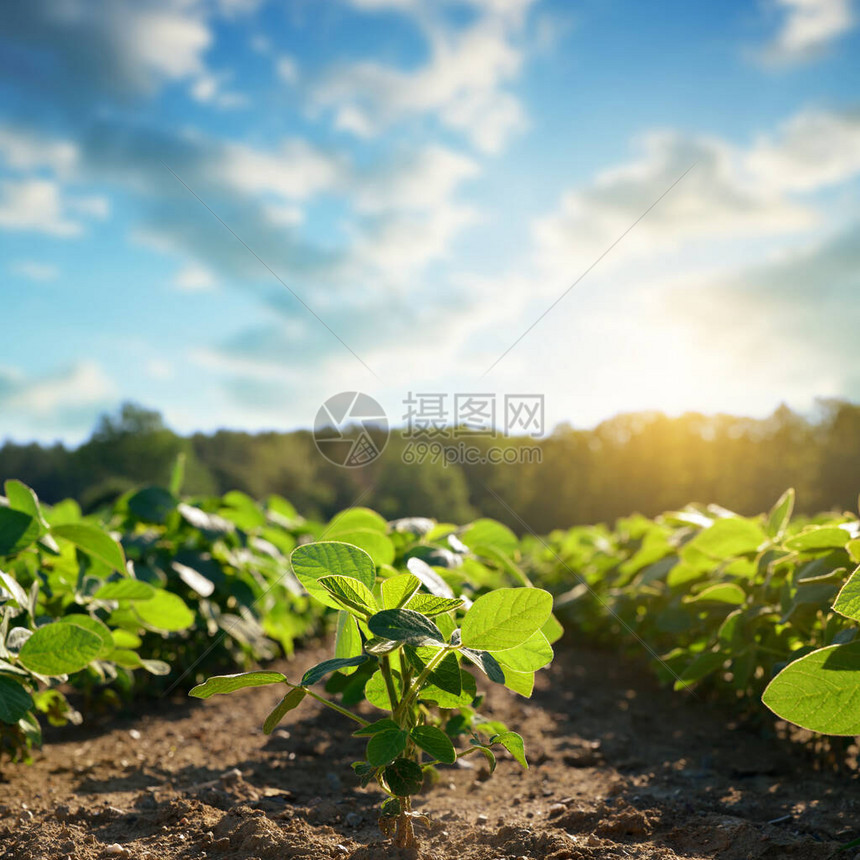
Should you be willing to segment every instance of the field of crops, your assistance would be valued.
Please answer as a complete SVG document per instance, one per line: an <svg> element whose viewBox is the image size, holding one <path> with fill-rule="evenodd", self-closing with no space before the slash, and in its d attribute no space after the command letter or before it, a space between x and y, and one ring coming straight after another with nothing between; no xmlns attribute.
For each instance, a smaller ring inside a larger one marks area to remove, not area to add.
<svg viewBox="0 0 860 860"><path fill-rule="evenodd" d="M40 857L39 828L52 821L49 838L58 856L102 857L269 856L412 856L428 849L433 857L824 857L855 839L851 796L840 797L824 819L808 788L835 798L853 777L857 749L849 739L860 732L860 572L860 523L853 513L793 519L794 492L788 491L762 517L744 518L715 506L692 506L650 520L635 514L614 524L520 537L491 519L456 525L418 517L389 522L367 508L349 508L326 523L307 521L282 497L256 501L241 493L183 499L181 461L168 487L142 487L87 517L72 500L45 507L25 484L7 480L0 510L0 740L10 801L0 805L0 857ZM129 719L140 718L148 743L133 759L119 739ZM502 841L478 838L495 812L504 824ZM785 774L803 767L804 789ZM711 726L705 742L689 726ZM654 680L638 671L647 661L654 668ZM737 829L724 845L713 834Z"/></svg>

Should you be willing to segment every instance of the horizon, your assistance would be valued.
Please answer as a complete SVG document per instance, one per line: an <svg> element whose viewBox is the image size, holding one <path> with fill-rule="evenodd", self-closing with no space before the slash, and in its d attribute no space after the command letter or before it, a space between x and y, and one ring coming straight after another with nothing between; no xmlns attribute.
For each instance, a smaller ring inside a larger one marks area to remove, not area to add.
<svg viewBox="0 0 860 860"><path fill-rule="evenodd" d="M748 415L717 411L711 412L688 410L675 413L661 410L649 409L617 412L588 425L577 425L563 420L548 428L540 435L524 432L515 434L496 429L492 438L498 439L523 440L530 439L539 444L563 432L591 433L604 425L627 418L653 418L657 420L679 421L692 418L701 418L707 421L729 419L738 421L765 422L787 409L794 415L813 426L823 423L826 417L825 411L828 404L834 403L860 409L860 402L841 398L828 398L820 397L806 410L797 410L783 402L762 415ZM172 426L160 411L149 406L131 401L122 401L113 412L109 410L96 417L92 427L80 440L70 443L58 438L45 440L33 439L22 440L9 437L0 437L0 450L7 445L21 447L34 443L46 448L61 445L71 452L93 440L102 419L118 417L120 408L130 406L148 412L155 412L163 423L163 428L182 438L190 438L196 435L211 437L221 432L258 436L268 434L288 435L298 433L314 434L313 424L288 427L261 427L254 430L239 426L220 426L210 430L194 430L184 432ZM388 424L389 437L398 434L405 438L408 424ZM345 434L362 428L362 423L354 421L340 426ZM446 425L443 437L450 442L455 425ZM379 429L378 424L369 426Z"/></svg>

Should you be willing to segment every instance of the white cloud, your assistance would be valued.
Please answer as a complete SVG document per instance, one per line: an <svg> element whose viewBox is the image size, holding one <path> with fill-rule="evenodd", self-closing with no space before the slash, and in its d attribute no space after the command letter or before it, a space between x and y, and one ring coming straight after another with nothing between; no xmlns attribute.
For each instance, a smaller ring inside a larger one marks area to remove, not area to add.
<svg viewBox="0 0 860 860"><path fill-rule="evenodd" d="M453 241L465 228L475 223L478 217L475 209L469 206L450 203L422 212L399 212L385 217L373 228L358 236L350 256L353 265L368 268L373 272L379 286L404 291L415 287L414 279L429 263L446 257Z"/></svg>
<svg viewBox="0 0 860 860"><path fill-rule="evenodd" d="M106 197L99 195L71 196L68 201L68 206L70 210L78 214L102 220L108 217L110 210L110 203Z"/></svg>
<svg viewBox="0 0 860 860"><path fill-rule="evenodd" d="M276 62L275 66L278 77L284 82L292 85L297 83L299 79L299 71L297 63L293 57L286 55L281 55Z"/></svg>
<svg viewBox="0 0 860 860"><path fill-rule="evenodd" d="M52 264L30 260L24 260L13 263L9 268L10 272L15 275L37 282L47 282L56 280L60 276L60 271L58 267Z"/></svg>
<svg viewBox="0 0 860 860"><path fill-rule="evenodd" d="M394 209L411 210L432 209L446 204L457 191L463 182L476 176L480 171L479 165L471 158L446 147L430 144L404 158L394 158L386 168L357 177L352 183L355 203L359 208L371 212Z"/></svg>
<svg viewBox="0 0 860 860"><path fill-rule="evenodd" d="M613 264L634 256L653 256L677 249L690 240L775 235L801 230L815 223L814 211L788 198L760 182L752 181L744 169L743 154L718 139L689 138L673 132L649 134L642 142L642 155L637 159L599 174L589 186L565 194L557 211L536 221L534 229L539 267L574 277L622 234L654 204L654 208L632 230L612 257ZM667 190L691 167L690 171L671 191Z"/></svg>
<svg viewBox="0 0 860 860"><path fill-rule="evenodd" d="M191 3L178 3L160 8L141 8L140 4L121 4L122 12L115 11L117 25L113 32L114 37L119 37L120 44L125 53L130 72L146 77L145 87L154 78L177 80L199 73L203 67L202 55L213 42L212 32ZM117 4L112 1L109 5L117 10Z"/></svg>
<svg viewBox="0 0 860 860"><path fill-rule="evenodd" d="M25 231L39 232L60 237L77 236L83 232L83 225L68 216L68 202L63 198L61 186L55 181L36 179L8 180L0 182L0 230Z"/></svg>
<svg viewBox="0 0 860 860"><path fill-rule="evenodd" d="M190 94L195 101L204 104L210 104L214 107L225 110L246 107L249 103L248 98L243 94L229 90L225 86L233 77L228 71L218 74L207 71L199 75L190 87Z"/></svg>
<svg viewBox="0 0 860 860"><path fill-rule="evenodd" d="M293 205L284 205L272 204L264 206L264 212L269 221L273 224L280 227L296 227L304 222L304 212L300 207Z"/></svg>
<svg viewBox="0 0 860 860"><path fill-rule="evenodd" d="M306 199L321 191L330 189L342 181L344 166L341 160L322 151L302 139L292 139L283 143L278 151L256 149L247 145L227 144L209 167L210 179L224 184L246 194L275 195L290 199Z"/></svg>
<svg viewBox="0 0 860 860"><path fill-rule="evenodd" d="M528 2L510 4L482 2L477 4L483 12L473 24L461 29L452 29L419 17L429 42L430 57L423 66L409 71L365 60L330 71L314 94L317 104L334 112L335 126L364 137L376 136L393 124L406 119L428 115L436 116L442 124L463 134L483 152L498 152L512 135L526 126L525 112L519 102L505 87L516 80L522 67L523 51L515 42Z"/></svg>
<svg viewBox="0 0 860 860"><path fill-rule="evenodd" d="M798 192L813 191L826 186L840 183L860 174L860 109L839 112L807 111L796 116L784 125L776 137L762 137L747 155L746 166L750 173L773 189Z"/></svg>
<svg viewBox="0 0 860 860"><path fill-rule="evenodd" d="M29 377L14 369L0 369L0 406L4 414L20 413L30 419L48 419L66 410L73 410L102 405L118 393L115 384L105 373L99 364L85 359L68 368L40 377Z"/></svg>
<svg viewBox="0 0 860 860"><path fill-rule="evenodd" d="M77 164L79 157L78 147L70 141L43 137L30 131L8 126L0 129L0 159L9 167L16 170L33 170L46 167L61 175L69 173Z"/></svg>
<svg viewBox="0 0 860 860"><path fill-rule="evenodd" d="M211 271L205 267L198 264L191 263L186 265L178 271L174 279L174 285L182 290L189 291L204 291L213 288L217 282L215 277Z"/></svg>
<svg viewBox="0 0 860 860"><path fill-rule="evenodd" d="M783 15L781 27L770 43L764 47L762 55L765 60L777 64L789 64L807 61L818 57L830 47L832 43L854 27L856 21L852 8L852 0L775 0Z"/></svg>
<svg viewBox="0 0 860 860"><path fill-rule="evenodd" d="M145 368L147 375L151 378L157 380L164 380L172 378L174 374L173 366L169 362L162 359L152 358L146 361Z"/></svg>

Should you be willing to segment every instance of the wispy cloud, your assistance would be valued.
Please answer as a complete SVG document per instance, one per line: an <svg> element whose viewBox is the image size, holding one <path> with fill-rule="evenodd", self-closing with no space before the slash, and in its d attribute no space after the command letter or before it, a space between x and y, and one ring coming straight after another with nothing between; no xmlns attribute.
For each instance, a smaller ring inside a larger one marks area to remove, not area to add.
<svg viewBox="0 0 860 860"><path fill-rule="evenodd" d="M415 13L429 43L429 59L415 70L406 70L369 60L346 64L327 73L313 95L319 107L333 111L335 126L362 137L374 137L404 119L430 118L463 135L481 151L492 153L500 151L512 135L527 126L525 109L508 88L518 77L524 61L524 51L517 43L530 2L478 2L479 17L470 27L453 29L426 14L429 8L416 3L369 0L353 0L353 4L364 9L400 9Z"/></svg>
<svg viewBox="0 0 860 860"><path fill-rule="evenodd" d="M46 374L31 376L18 369L0 367L0 411L4 416L4 431L15 437L25 438L35 436L43 438L61 428L67 433L77 435L88 432L100 412L114 405L119 392L114 382L97 362L84 360Z"/></svg>
<svg viewBox="0 0 860 860"><path fill-rule="evenodd" d="M21 260L10 265L9 270L12 274L35 282L47 282L56 280L60 276L60 271L58 267L52 264L30 260Z"/></svg>
<svg viewBox="0 0 860 860"><path fill-rule="evenodd" d="M66 196L60 184L52 180L38 179L0 180L0 230L17 231L30 231L64 238L78 236L84 232L85 225L76 215L93 215L92 198L76 198ZM99 212L103 211L99 205Z"/></svg>
<svg viewBox="0 0 860 860"><path fill-rule="evenodd" d="M820 57L841 37L857 25L852 0L775 0L776 9L781 18L779 29L773 38L761 51L761 58L769 63L781 65L803 63Z"/></svg>

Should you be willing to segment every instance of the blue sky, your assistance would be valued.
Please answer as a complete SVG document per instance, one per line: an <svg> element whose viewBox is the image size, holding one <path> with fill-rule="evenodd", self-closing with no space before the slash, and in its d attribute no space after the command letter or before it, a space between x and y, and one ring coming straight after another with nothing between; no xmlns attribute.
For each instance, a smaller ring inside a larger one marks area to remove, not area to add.
<svg viewBox="0 0 860 860"><path fill-rule="evenodd" d="M158 409L180 431L308 427L323 399L345 389L376 395L397 424L409 392L543 393L548 421L587 426L622 410L726 411L762 416L781 402L806 410L822 395L860 399L860 230L860 12L850 0L768 0L714 4L612 0L11 0L0 7L0 438L81 441L100 413L129 398ZM609 248L598 264L500 361L496 360Z"/></svg>

